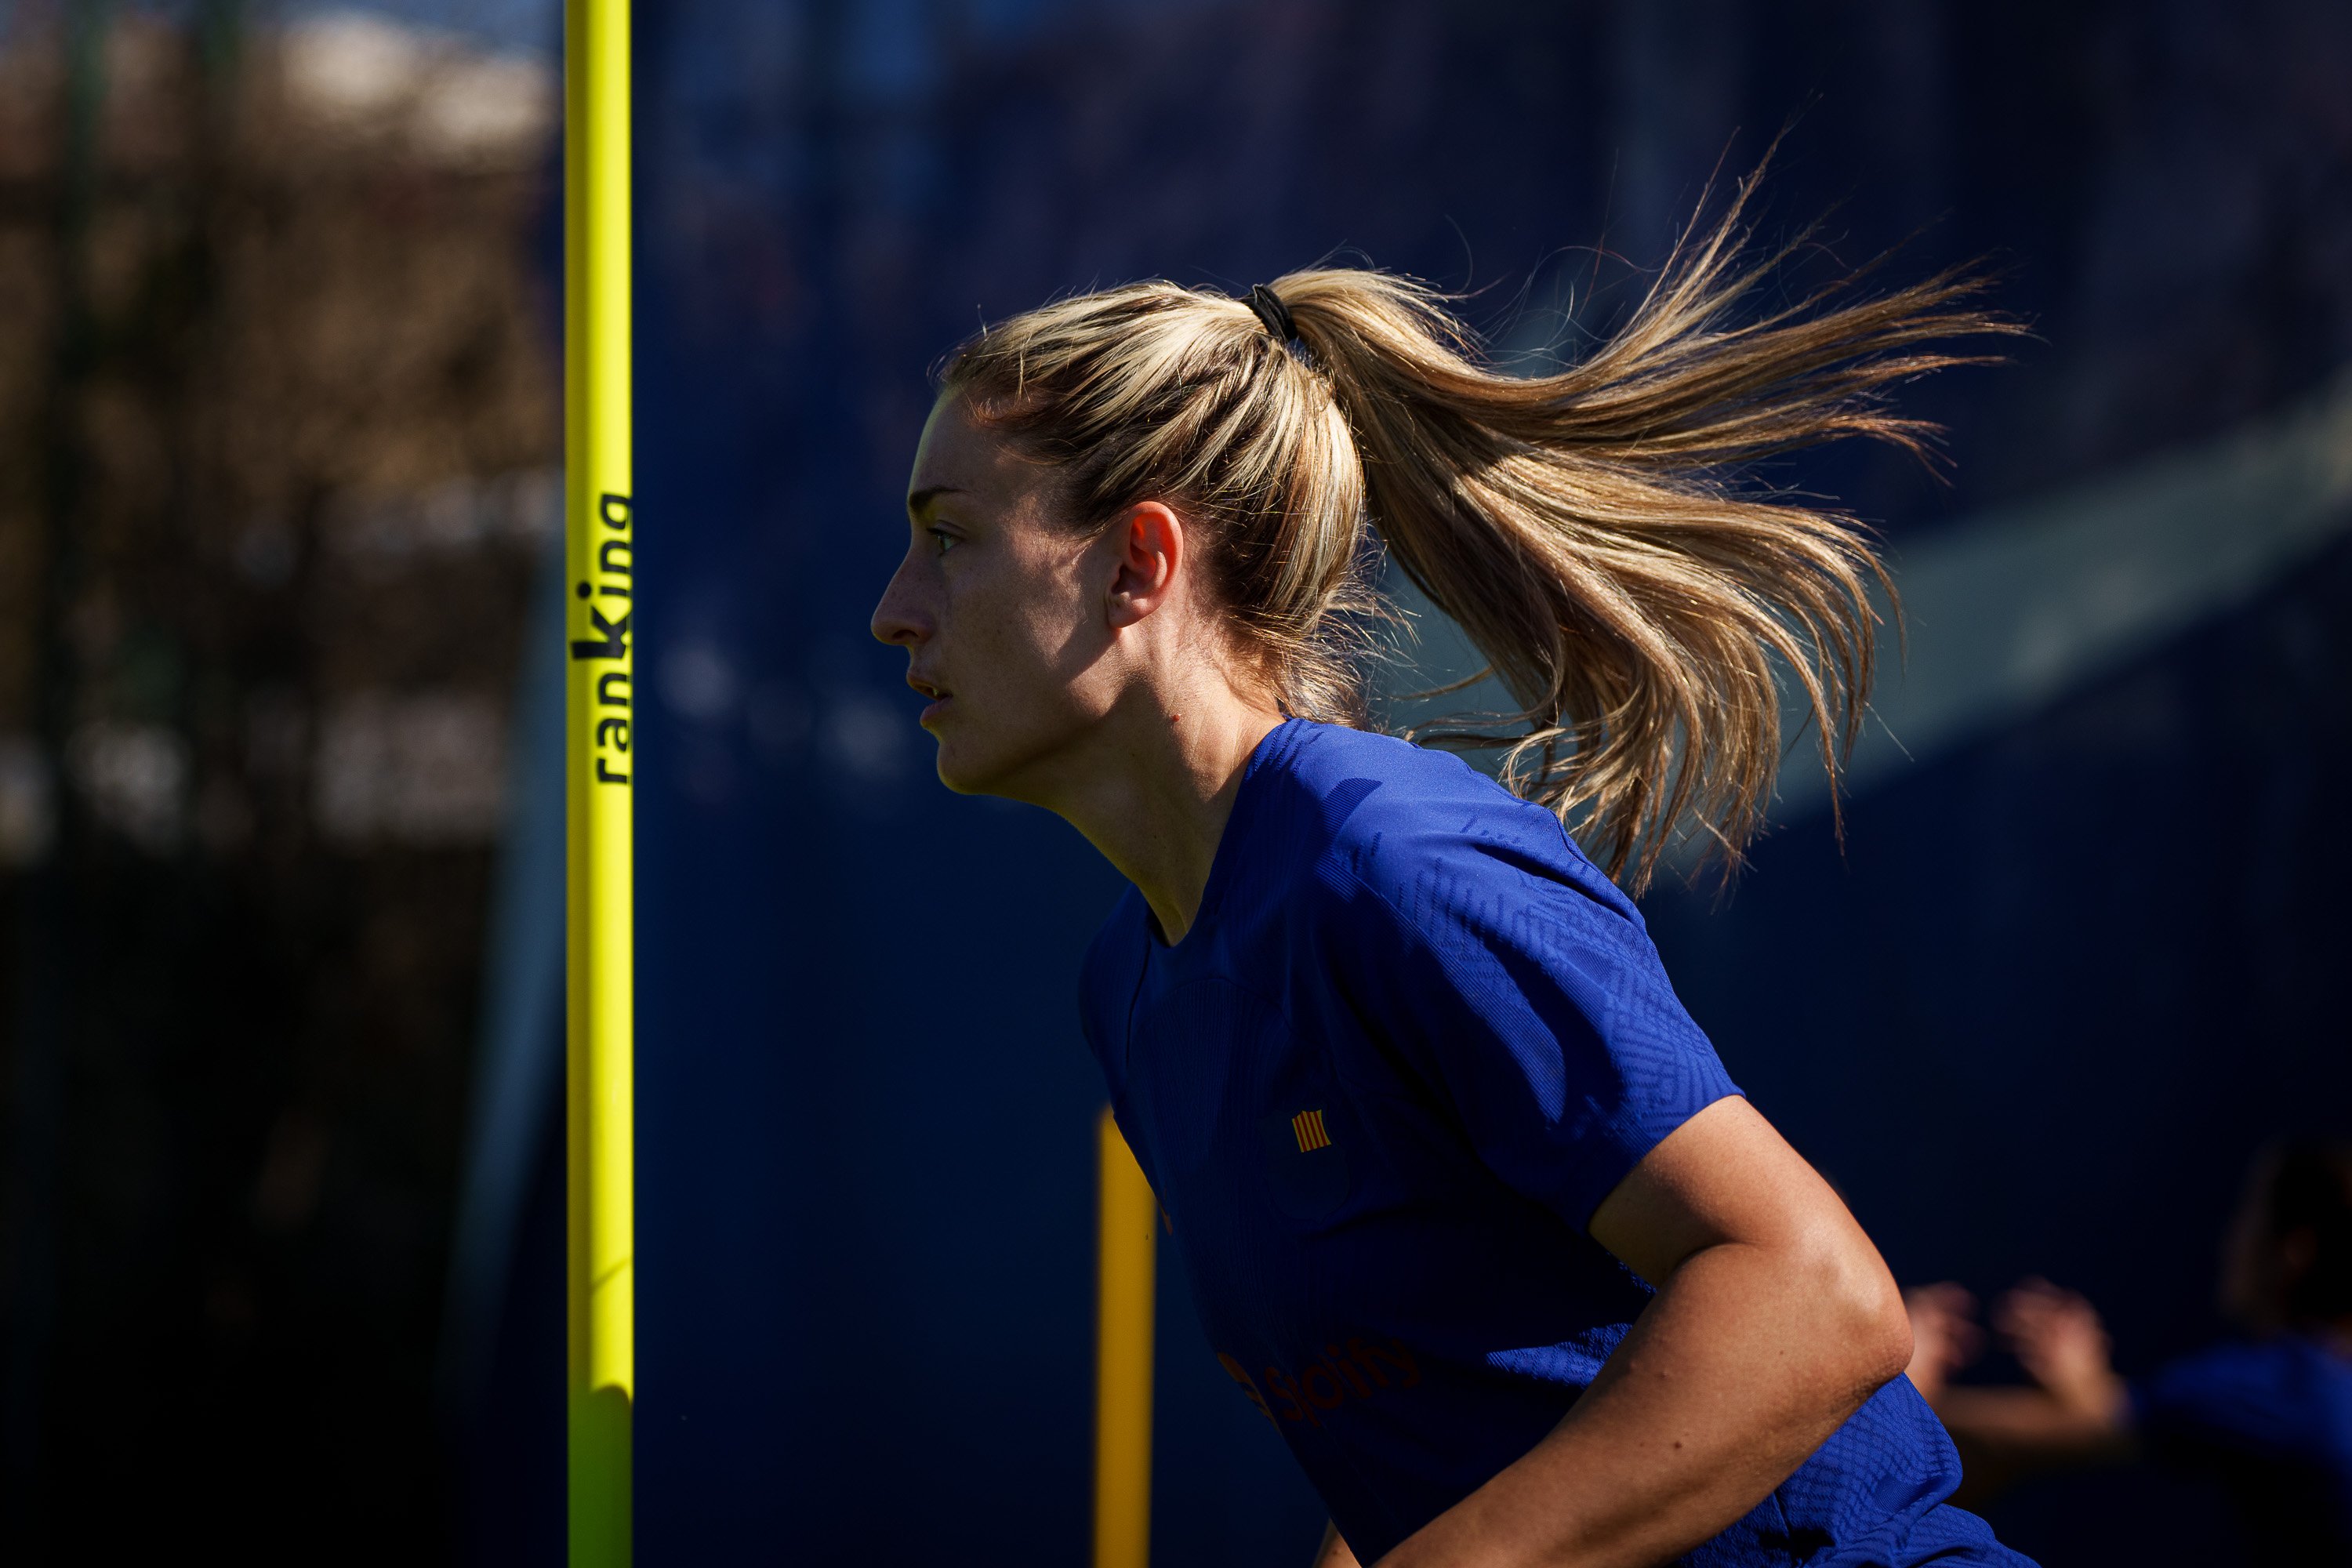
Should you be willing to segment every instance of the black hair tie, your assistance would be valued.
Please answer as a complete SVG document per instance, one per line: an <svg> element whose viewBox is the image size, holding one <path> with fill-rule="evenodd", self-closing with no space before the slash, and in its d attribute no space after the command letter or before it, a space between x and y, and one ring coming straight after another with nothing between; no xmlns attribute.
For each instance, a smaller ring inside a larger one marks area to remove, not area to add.
<svg viewBox="0 0 2352 1568"><path fill-rule="evenodd" d="M1286 345L1298 340L1299 335L1290 310L1269 286L1260 284L1254 287L1244 302L1277 341Z"/></svg>

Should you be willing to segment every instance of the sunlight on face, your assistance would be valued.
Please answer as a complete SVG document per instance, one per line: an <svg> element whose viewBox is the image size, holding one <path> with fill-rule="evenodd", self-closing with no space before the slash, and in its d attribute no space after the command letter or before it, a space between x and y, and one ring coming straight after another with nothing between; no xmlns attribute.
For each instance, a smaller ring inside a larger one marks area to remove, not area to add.
<svg viewBox="0 0 2352 1568"><path fill-rule="evenodd" d="M871 618L874 636L908 650L908 684L929 700L919 721L937 740L940 779L957 792L1034 798L1041 780L1106 709L1110 694L1090 677L1111 641L1101 603L1113 567L1099 544L1078 532L1060 515L1052 471L1024 458L973 418L963 398L951 395L937 404L924 429L908 484L910 544Z"/></svg>

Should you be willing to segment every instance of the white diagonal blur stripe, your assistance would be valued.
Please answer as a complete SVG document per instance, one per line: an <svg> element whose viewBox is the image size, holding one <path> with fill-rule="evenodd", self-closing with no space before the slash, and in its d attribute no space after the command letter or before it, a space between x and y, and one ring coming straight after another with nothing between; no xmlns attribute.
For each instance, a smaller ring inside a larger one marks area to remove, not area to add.
<svg viewBox="0 0 2352 1568"><path fill-rule="evenodd" d="M2202 620L2247 602L2352 526L2352 376L2320 399L2202 447L2167 455L2120 475L1983 517L1904 552L1892 565L1905 605L1909 649L1902 668L1888 668L1873 697L1873 718L1852 759L1851 787L1859 793L2027 715L2088 682L2128 665ZM1790 821L1827 804L1823 776L1800 752L1783 768L1777 816Z"/></svg>
<svg viewBox="0 0 2352 1568"><path fill-rule="evenodd" d="M2352 527L2352 374L2310 402L2205 446L2167 454L2118 474L1954 525L1899 554L1891 564L1905 604L1909 655L1896 668L1892 644L1848 777L1853 794L1865 791L2040 710L2069 691L2126 666L2204 619L2245 603ZM1458 628L1394 571L1386 585L1419 629L1411 666L1387 668L1381 682L1387 727L1509 706L1491 679L1441 698L1414 700L1405 694L1465 678L1483 664ZM1774 819L1792 823L1825 807L1829 795L1813 752L1800 739L1781 770Z"/></svg>

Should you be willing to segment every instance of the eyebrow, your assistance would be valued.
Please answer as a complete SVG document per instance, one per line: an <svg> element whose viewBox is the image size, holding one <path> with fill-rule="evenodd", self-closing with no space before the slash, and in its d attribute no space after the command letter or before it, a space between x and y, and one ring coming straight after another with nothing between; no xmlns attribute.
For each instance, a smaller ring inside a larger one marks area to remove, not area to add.
<svg viewBox="0 0 2352 1568"><path fill-rule="evenodd" d="M956 487L941 485L930 487L910 493L907 501L908 510L910 515L918 514L927 508L940 496L949 494L962 494L967 493Z"/></svg>

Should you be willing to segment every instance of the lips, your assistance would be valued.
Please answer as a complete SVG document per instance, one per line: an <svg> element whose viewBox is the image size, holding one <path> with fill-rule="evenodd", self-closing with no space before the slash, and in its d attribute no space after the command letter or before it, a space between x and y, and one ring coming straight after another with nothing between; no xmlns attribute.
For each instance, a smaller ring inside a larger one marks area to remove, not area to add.
<svg viewBox="0 0 2352 1568"><path fill-rule="evenodd" d="M932 682L919 679L909 673L908 684L918 692L931 700L919 716L919 723L928 727L944 711L953 695L943 687Z"/></svg>

